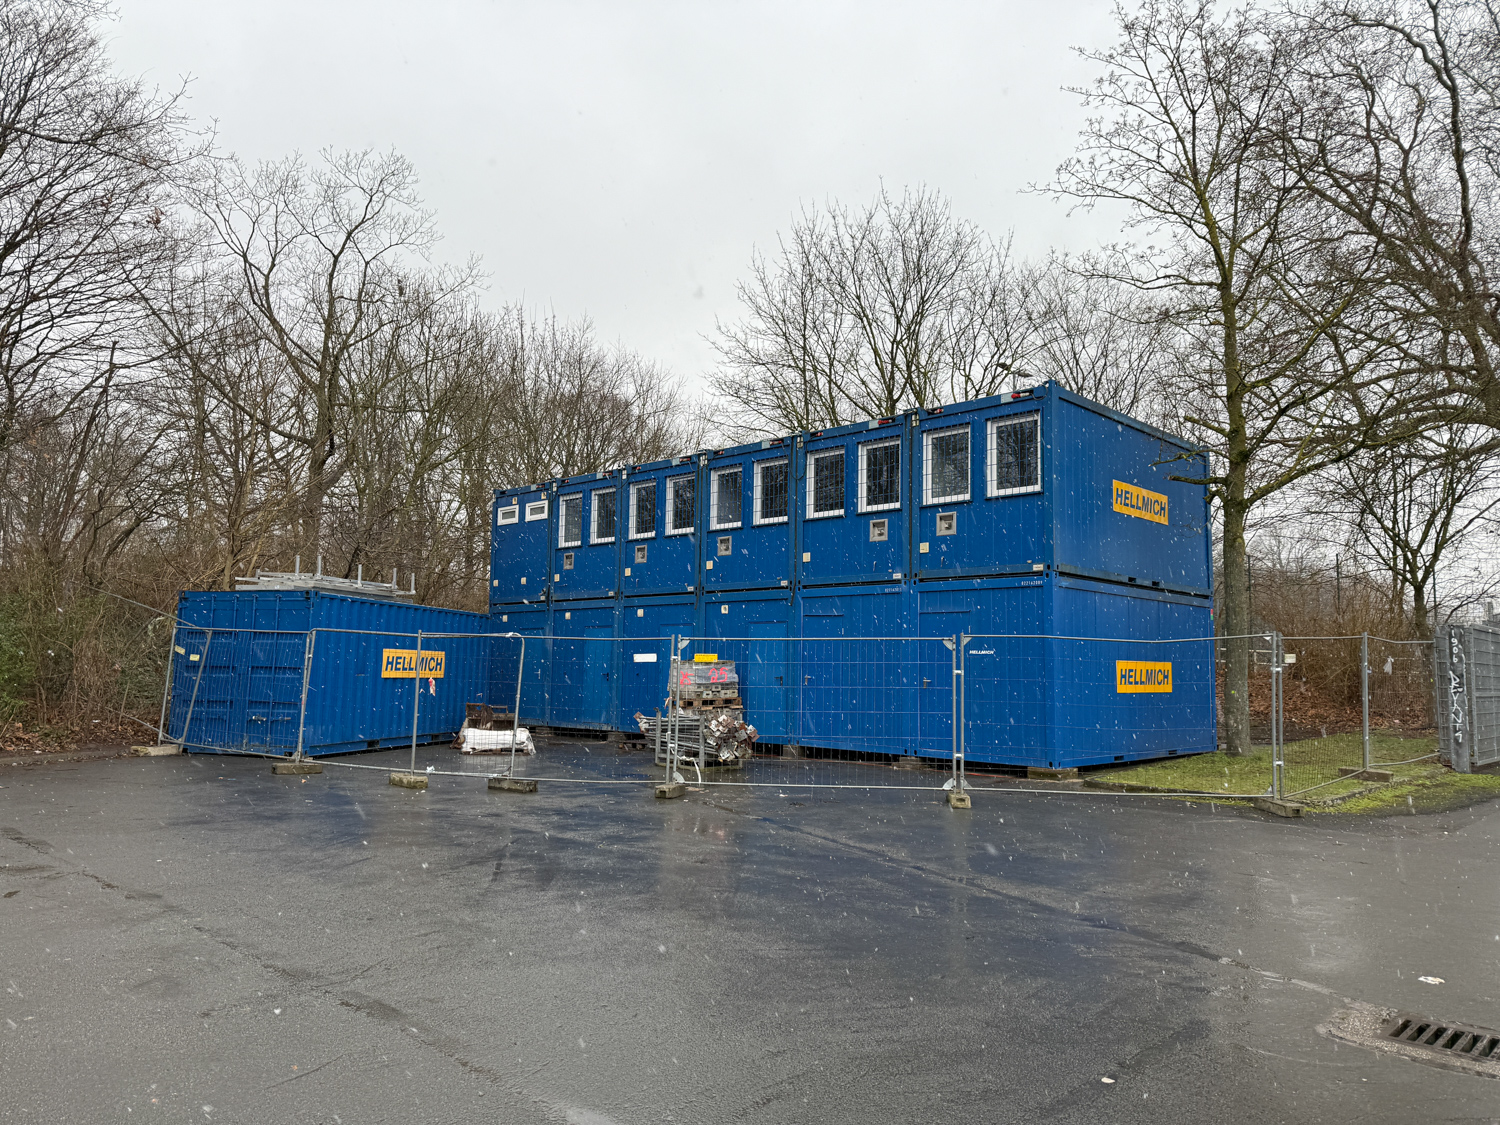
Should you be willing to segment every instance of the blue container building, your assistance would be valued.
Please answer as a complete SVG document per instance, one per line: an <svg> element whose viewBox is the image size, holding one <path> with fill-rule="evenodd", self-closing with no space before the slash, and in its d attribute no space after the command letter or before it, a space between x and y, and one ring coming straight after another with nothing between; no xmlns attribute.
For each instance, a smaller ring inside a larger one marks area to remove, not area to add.
<svg viewBox="0 0 1500 1125"><path fill-rule="evenodd" d="M538 638L527 650L522 721L593 730L633 730L635 711L650 713L666 693L667 636L689 636L739 665L742 697L765 742L942 758L953 746L952 659L940 638L967 633L965 743L970 761L1059 767L1107 763L1210 750L1216 745L1209 515L1204 454L1187 442L1049 384L1026 391L496 493L491 585L492 627ZM497 698L514 696L515 662L497 642L492 679Z"/></svg>

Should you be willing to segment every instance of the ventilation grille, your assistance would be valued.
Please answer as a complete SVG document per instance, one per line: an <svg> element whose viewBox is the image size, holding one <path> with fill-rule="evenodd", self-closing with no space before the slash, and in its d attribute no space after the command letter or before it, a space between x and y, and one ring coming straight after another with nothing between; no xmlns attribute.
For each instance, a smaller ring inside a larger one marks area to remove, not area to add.
<svg viewBox="0 0 1500 1125"><path fill-rule="evenodd" d="M1500 1061L1500 1032L1479 1027L1441 1021L1399 1011L1387 1021L1382 1033L1386 1038L1451 1056Z"/></svg>

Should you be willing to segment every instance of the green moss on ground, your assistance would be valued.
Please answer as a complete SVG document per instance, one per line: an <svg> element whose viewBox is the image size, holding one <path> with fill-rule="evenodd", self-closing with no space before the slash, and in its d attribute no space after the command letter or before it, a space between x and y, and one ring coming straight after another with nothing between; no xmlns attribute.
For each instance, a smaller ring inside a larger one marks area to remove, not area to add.
<svg viewBox="0 0 1500 1125"><path fill-rule="evenodd" d="M1359 766L1362 760L1361 735L1354 733L1286 743L1283 788L1290 798L1308 803L1310 811L1355 814L1444 810L1500 796L1500 776L1456 774L1427 756L1436 752L1436 738L1414 738L1382 733L1371 733L1371 756L1375 766L1395 774L1393 781L1373 788L1368 780L1339 778L1339 766ZM1160 760L1092 774L1096 780L1203 793L1264 794L1271 786L1272 758L1267 748L1239 757L1216 753ZM1343 797L1336 804L1322 804Z"/></svg>

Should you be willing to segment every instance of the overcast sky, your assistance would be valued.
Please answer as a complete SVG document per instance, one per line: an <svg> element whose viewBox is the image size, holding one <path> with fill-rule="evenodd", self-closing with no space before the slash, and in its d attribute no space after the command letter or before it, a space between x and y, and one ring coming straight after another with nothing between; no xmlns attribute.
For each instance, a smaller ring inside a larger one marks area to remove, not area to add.
<svg viewBox="0 0 1500 1125"><path fill-rule="evenodd" d="M1011 231L1021 254L1090 247L1114 235L1114 215L1067 215L1066 205L1022 190L1046 179L1072 150L1083 115L1076 96L1060 90L1094 76L1070 48L1107 45L1114 37L1106 0L972 3L533 3L118 0L119 20L106 30L119 68L165 86L191 77L189 111L217 124L220 146L252 161L327 148L395 148L413 159L444 238L439 254L455 262L477 253L491 278L487 301L525 301L569 318L590 315L603 338L638 351L696 382L715 360L704 335L738 311L734 288L756 247L769 250L805 204L866 201L880 188L924 184L947 195L955 212L1002 238Z"/></svg>

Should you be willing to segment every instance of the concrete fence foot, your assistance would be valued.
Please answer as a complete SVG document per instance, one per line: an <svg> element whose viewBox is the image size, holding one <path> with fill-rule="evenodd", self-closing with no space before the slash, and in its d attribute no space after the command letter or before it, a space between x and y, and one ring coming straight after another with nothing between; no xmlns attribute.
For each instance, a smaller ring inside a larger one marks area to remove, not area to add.
<svg viewBox="0 0 1500 1125"><path fill-rule="evenodd" d="M487 787L490 791L503 791L527 793L536 793L538 788L536 779L524 779L504 777L489 777Z"/></svg>
<svg viewBox="0 0 1500 1125"><path fill-rule="evenodd" d="M658 785L655 790L655 796L659 799L672 799L686 797L686 787L684 783L674 782Z"/></svg>
<svg viewBox="0 0 1500 1125"><path fill-rule="evenodd" d="M288 760L278 761L273 764L273 774L280 775L311 775L323 773L323 765L318 762L303 759L299 760Z"/></svg>
<svg viewBox="0 0 1500 1125"><path fill-rule="evenodd" d="M164 756L181 754L183 751L181 745L174 743L166 743L158 745L138 745L130 748L132 754L138 756Z"/></svg>
<svg viewBox="0 0 1500 1125"><path fill-rule="evenodd" d="M1252 799L1252 804L1259 810L1279 816L1291 818L1297 818L1303 815L1305 806L1299 803L1267 797L1257 797Z"/></svg>
<svg viewBox="0 0 1500 1125"><path fill-rule="evenodd" d="M957 809L971 809L971 799L968 793L954 789L947 792L947 802L950 808Z"/></svg>
<svg viewBox="0 0 1500 1125"><path fill-rule="evenodd" d="M428 779L425 775L394 771L389 774L389 785L418 790L426 790L428 786Z"/></svg>

